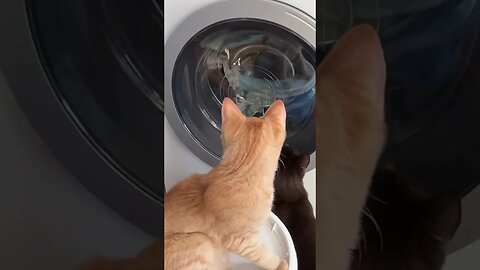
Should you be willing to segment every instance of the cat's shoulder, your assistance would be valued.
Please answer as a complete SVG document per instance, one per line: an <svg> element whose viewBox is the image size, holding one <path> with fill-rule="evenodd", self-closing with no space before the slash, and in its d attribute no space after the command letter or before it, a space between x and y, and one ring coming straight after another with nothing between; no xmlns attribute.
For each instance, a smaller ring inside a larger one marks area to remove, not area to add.
<svg viewBox="0 0 480 270"><path fill-rule="evenodd" d="M206 184L206 178L204 174L193 174L182 180L173 186L167 193L167 195L170 194L178 192L183 190L196 188L198 186Z"/></svg>

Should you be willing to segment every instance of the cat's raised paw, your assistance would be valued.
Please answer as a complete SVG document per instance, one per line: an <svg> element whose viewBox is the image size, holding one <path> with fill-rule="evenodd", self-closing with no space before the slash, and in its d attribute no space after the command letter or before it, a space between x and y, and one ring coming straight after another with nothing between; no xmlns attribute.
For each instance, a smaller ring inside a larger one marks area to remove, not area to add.
<svg viewBox="0 0 480 270"><path fill-rule="evenodd" d="M289 268L289 266L287 262L286 261L282 261L276 269L277 270L288 270Z"/></svg>

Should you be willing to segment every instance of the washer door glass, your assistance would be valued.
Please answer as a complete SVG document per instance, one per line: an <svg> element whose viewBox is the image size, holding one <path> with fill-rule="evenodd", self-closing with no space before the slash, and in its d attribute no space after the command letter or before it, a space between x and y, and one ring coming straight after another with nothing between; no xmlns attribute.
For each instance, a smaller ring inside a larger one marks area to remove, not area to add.
<svg viewBox="0 0 480 270"><path fill-rule="evenodd" d="M58 0L56 1L28 1L29 18L39 54L51 83L60 102L80 131L98 152L119 172L133 183L161 201L164 193L163 176L163 36L163 3L159 1L70 1Z"/></svg>
<svg viewBox="0 0 480 270"><path fill-rule="evenodd" d="M304 153L311 154L315 151L315 125L314 121L315 87L315 49L295 33L281 26L266 21L247 19L237 19L217 23L202 30L185 45L178 58L173 71L172 85L173 97L176 109L184 126L197 143L218 160L222 154L222 147L220 138L221 126L221 107L224 97L231 97L246 116L261 116L275 99L284 100L287 112L287 144Z"/></svg>

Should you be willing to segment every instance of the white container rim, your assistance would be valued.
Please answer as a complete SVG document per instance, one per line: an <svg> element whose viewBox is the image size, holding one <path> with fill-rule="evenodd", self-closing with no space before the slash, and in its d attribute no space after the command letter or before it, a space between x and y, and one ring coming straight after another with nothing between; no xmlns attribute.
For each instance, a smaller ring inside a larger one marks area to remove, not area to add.
<svg viewBox="0 0 480 270"><path fill-rule="evenodd" d="M288 230L281 220L272 212L267 220L267 224L271 230L272 234L274 234L278 239L282 246L282 250L288 255L289 270L297 270L298 266L297 257L293 240Z"/></svg>

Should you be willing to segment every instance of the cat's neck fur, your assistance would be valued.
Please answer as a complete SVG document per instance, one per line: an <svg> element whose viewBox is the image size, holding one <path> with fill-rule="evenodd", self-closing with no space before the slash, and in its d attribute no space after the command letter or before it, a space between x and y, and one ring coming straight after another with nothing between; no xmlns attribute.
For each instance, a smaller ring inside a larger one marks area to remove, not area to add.
<svg viewBox="0 0 480 270"><path fill-rule="evenodd" d="M279 152L275 157L271 152L259 147L246 149L239 149L239 147L231 146L226 149L220 163L213 171L218 172L222 172L223 175L230 175L240 177L245 177L245 180L263 178L263 179L272 181L276 170L278 166L278 160ZM254 159L250 157L256 157Z"/></svg>

